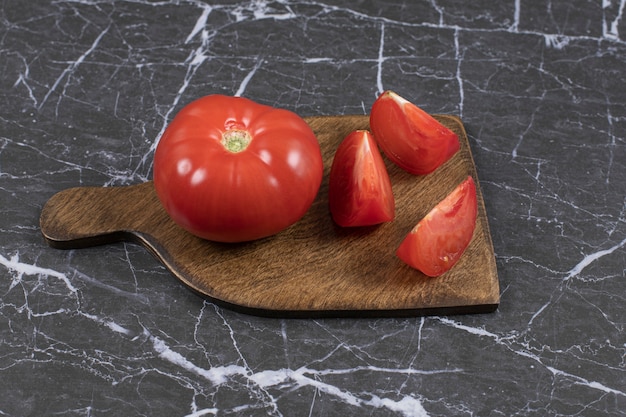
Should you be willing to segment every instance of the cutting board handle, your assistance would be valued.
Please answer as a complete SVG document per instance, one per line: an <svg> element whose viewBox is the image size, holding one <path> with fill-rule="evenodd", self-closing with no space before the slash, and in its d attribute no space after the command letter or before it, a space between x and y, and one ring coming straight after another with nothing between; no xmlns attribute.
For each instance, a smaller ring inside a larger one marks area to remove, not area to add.
<svg viewBox="0 0 626 417"><path fill-rule="evenodd" d="M51 197L43 208L40 219L41 230L45 239L52 247L64 249L80 248L130 240L141 239L146 223L153 220L156 195L153 191L153 182L147 182L143 184L120 187L77 187L64 190ZM161 205L156 200L157 206Z"/></svg>

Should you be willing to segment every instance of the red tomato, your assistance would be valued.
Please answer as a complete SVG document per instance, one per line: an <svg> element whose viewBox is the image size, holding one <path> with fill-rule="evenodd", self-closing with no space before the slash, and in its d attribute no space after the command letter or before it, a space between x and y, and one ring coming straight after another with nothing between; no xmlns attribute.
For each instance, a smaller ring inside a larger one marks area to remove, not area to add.
<svg viewBox="0 0 626 417"><path fill-rule="evenodd" d="M390 180L384 162L376 144L369 131L359 130L351 133L344 139L337 149L332 164L329 179L329 206L334 221L342 227L355 226L367 226L393 220L394 216L395 204Z"/></svg>
<svg viewBox="0 0 626 417"><path fill-rule="evenodd" d="M461 256L471 241L475 229L477 212L477 203L475 183L472 178L468 177L445 198L434 207L409 233L398 248L396 254L405 263L429 276L436 277L451 269Z"/></svg>
<svg viewBox="0 0 626 417"><path fill-rule="evenodd" d="M245 98L211 95L199 99L185 106L169 124L158 144L154 158L154 184L159 198L171 218L182 227L200 237L213 241L230 242L248 241L276 234L299 220L311 206L319 190L323 173L323 164L319 144L313 132L306 122L295 113L259 104Z"/></svg>
<svg viewBox="0 0 626 417"><path fill-rule="evenodd" d="M375 139L389 159L403 169L413 174L420 175L431 173L449 159L458 151L460 146L458 136L420 108L391 91L386 91L379 96L372 106L370 117L370 127Z"/></svg>

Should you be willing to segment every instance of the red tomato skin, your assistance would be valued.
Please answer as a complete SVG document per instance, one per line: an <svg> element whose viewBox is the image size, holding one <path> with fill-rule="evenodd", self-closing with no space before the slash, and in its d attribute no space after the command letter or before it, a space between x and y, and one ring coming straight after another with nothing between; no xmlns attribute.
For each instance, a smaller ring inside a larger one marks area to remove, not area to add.
<svg viewBox="0 0 626 417"><path fill-rule="evenodd" d="M273 235L285 229L303 217L314 201L320 188L323 172L323 163L318 141L308 124L295 113L259 104L245 98L216 95L211 95L199 99L185 106L166 128L155 150L153 174L155 189L161 202L173 221L196 236L213 241L226 242L237 242L253 240ZM250 134L251 141L243 151L235 153L228 150L221 144L223 133L238 130Z"/></svg>
<svg viewBox="0 0 626 417"><path fill-rule="evenodd" d="M460 184L445 198L432 209L407 235L398 248L396 254L403 262L431 277L437 277L451 269L460 258L470 243L475 229L477 213L477 201L475 184L471 176Z"/></svg>
<svg viewBox="0 0 626 417"><path fill-rule="evenodd" d="M345 227L368 226L390 221L394 219L395 211L395 201L393 195L391 182L383 159L373 138L369 131L363 130L357 130L347 135L336 150L329 176L329 206L333 220L340 226Z"/></svg>
<svg viewBox="0 0 626 417"><path fill-rule="evenodd" d="M376 140L387 157L404 170L415 175L425 175L434 171L453 156L460 148L458 136L422 109L391 91L385 91L375 100L370 113L370 127Z"/></svg>

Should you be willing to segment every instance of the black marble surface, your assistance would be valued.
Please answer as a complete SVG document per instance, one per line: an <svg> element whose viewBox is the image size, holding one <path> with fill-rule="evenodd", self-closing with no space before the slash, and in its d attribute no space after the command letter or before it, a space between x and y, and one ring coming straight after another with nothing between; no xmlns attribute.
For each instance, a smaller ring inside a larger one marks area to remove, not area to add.
<svg viewBox="0 0 626 417"><path fill-rule="evenodd" d="M0 392L0 415L5 416L547 416L617 416L626 414L626 84L625 1L414 1L225 1L208 5L200 1L0 0ZM150 180L154 143L177 111L192 99L211 93L239 95L306 115L367 114L376 96L385 89L393 89L429 112L461 115L468 133L487 207L500 279L501 305L493 314L422 318L297 320L258 318L214 306L183 287L144 248L127 243L65 252L47 247L39 231L40 208L54 193L70 187L128 185Z"/></svg>

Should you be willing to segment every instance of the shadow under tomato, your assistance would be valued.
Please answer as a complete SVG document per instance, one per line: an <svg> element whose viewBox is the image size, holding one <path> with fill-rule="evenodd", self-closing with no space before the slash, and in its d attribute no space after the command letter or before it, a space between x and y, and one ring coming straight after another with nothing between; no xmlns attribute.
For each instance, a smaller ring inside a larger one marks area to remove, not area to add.
<svg viewBox="0 0 626 417"><path fill-rule="evenodd" d="M357 239L361 239L369 236L375 233L383 227L384 223L373 225L367 226L345 227L340 226L333 222L333 231L336 237L340 239L353 238Z"/></svg>

